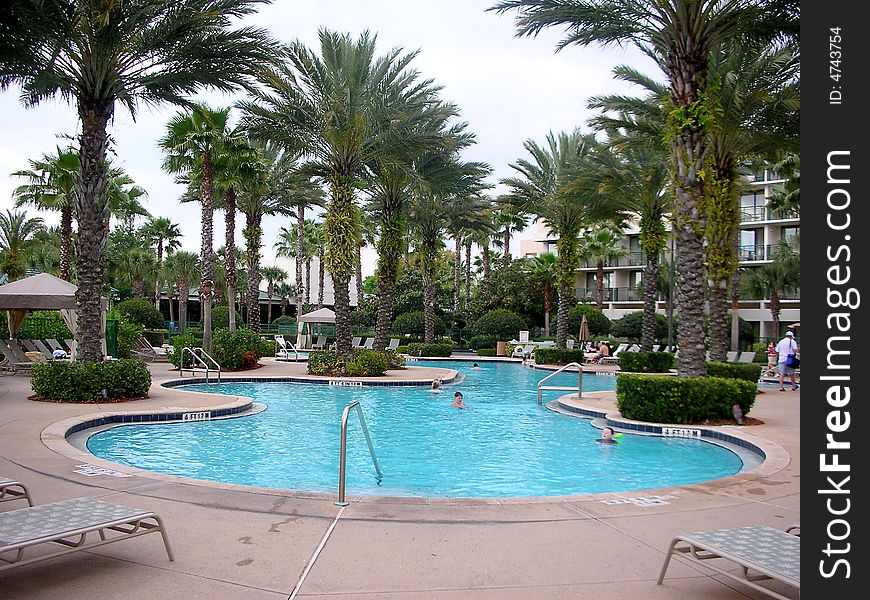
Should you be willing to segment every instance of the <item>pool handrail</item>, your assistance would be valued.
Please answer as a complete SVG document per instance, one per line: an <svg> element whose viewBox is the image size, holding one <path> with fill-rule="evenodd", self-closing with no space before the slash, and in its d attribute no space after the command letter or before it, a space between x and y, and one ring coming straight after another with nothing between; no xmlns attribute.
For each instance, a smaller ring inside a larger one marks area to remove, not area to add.
<svg viewBox="0 0 870 600"><path fill-rule="evenodd" d="M551 390L572 391L576 388L563 386L548 386L544 385L545 382L572 366L577 368L578 376L578 386L577 384L578 401L582 396L582 378L583 374L582 365L576 362L572 362L563 366L556 371L545 377L538 383L537 390L537 404L542 406L542 390Z"/></svg>
<svg viewBox="0 0 870 600"><path fill-rule="evenodd" d="M341 421L340 456L338 500L334 504L340 506L346 506L350 504L345 499L345 489L346 467L347 428L349 415L351 409L356 408L359 419L373 462L376 471L378 484L384 478L378 462L373 445L359 401L354 401L344 407Z"/></svg>
<svg viewBox="0 0 870 600"><path fill-rule="evenodd" d="M185 370L190 370L193 376L196 372L196 365L199 365L205 372L205 377L206 383L209 383L209 375L212 370L217 372L218 383L221 383L221 368L218 362L201 347L183 347L181 351L182 355L179 368L179 375L183 376ZM183 368L185 352L192 357L192 366L189 368Z"/></svg>

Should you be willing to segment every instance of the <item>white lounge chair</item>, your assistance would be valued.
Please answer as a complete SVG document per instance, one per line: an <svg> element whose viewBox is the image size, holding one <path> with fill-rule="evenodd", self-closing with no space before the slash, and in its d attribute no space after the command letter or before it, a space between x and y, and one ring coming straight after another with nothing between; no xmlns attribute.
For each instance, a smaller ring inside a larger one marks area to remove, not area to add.
<svg viewBox="0 0 870 600"><path fill-rule="evenodd" d="M566 341L566 348L569 349L573 349L574 347L575 342L573 338L568 338Z"/></svg>
<svg viewBox="0 0 870 600"><path fill-rule="evenodd" d="M738 363L752 363L754 360L756 352L752 351L743 351L739 356L737 360Z"/></svg>
<svg viewBox="0 0 870 600"><path fill-rule="evenodd" d="M766 526L751 526L738 528L696 532L677 536L671 541L657 584L662 584L672 556L677 553L690 560L697 561L718 574L737 581L780 600L790 600L787 596L755 583L760 580L773 579L800 590L800 547L799 526L797 535ZM723 559L737 564L742 568L738 571L724 569L710 563L714 559ZM676 590L673 595L681 595Z"/></svg>
<svg viewBox="0 0 870 600"><path fill-rule="evenodd" d="M622 343L615 349L612 355L608 356L602 357L600 363L618 363L618 356L621 352L625 351L628 346L628 343Z"/></svg>
<svg viewBox="0 0 870 600"><path fill-rule="evenodd" d="M726 354L726 361L729 363L733 363L737 362L738 357L739 353L738 351L728 351Z"/></svg>
<svg viewBox="0 0 870 600"><path fill-rule="evenodd" d="M88 550L111 543L152 533L160 532L170 562L174 558L162 520L157 514L90 498L76 498L59 502L9 511L0 514L0 573L21 566L83 550ZM60 544L63 549L25 559L24 554L27 548L45 544L50 546L54 543Z"/></svg>
<svg viewBox="0 0 870 600"><path fill-rule="evenodd" d="M25 485L15 480L2 477L0 477L0 502L11 501L21 499L26 500L31 507L33 504L28 490Z"/></svg>
<svg viewBox="0 0 870 600"><path fill-rule="evenodd" d="M319 333L316 342L312 344L312 349L321 350L325 348L327 336Z"/></svg>
<svg viewBox="0 0 870 600"><path fill-rule="evenodd" d="M400 341L398 338L391 338L387 347L386 346L386 350L394 351L398 348Z"/></svg>
<svg viewBox="0 0 870 600"><path fill-rule="evenodd" d="M363 348L362 342L362 338L360 337L356 337L356 336L352 338L352 348L354 349L358 349Z"/></svg>
<svg viewBox="0 0 870 600"><path fill-rule="evenodd" d="M654 352L658 352L660 350L661 346L660 344L654 344L652 347L652 351Z"/></svg>
<svg viewBox="0 0 870 600"><path fill-rule="evenodd" d="M372 350L375 339L374 337L370 337L366 339L364 344L363 344L362 348L368 350Z"/></svg>

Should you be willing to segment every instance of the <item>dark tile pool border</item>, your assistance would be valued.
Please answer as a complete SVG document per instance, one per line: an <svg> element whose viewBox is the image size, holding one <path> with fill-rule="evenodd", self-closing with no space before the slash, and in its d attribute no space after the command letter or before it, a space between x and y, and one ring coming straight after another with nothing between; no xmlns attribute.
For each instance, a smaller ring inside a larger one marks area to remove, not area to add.
<svg viewBox="0 0 870 600"><path fill-rule="evenodd" d="M431 386L432 380L367 381L361 380L327 379L320 379L288 376L266 377L243 376L222 378L220 382L212 380L208 381L204 378L174 379L161 383L161 387L170 388L199 384L246 383L295 383L321 385L331 385L337 387L412 387ZM450 378L442 379L443 383L451 383L459 376L457 371Z"/></svg>

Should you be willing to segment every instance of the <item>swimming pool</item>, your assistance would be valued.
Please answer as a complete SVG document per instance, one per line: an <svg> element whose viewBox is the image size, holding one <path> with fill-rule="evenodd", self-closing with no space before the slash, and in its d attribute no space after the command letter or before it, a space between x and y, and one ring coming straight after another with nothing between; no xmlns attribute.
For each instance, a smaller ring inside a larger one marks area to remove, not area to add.
<svg viewBox="0 0 870 600"><path fill-rule="evenodd" d="M596 444L601 432L586 420L558 414L536 404L537 382L549 373L510 363L482 363L478 372L468 362L408 363L457 369L465 376L461 383L444 385L444 393L433 393L424 387L348 387L287 383L234 383L186 385L179 389L249 396L269 407L256 415L225 420L151 425L125 425L94 434L88 439L87 448L101 458L149 470L199 479L272 488L334 493L337 485L340 415L347 402L360 400L385 479L378 486L359 423L351 420L348 431L347 494L431 497L495 497L564 495L657 488L712 480L737 473L743 465L740 457L726 448L698 440L626 434L615 447ZM615 377L585 374L584 391L614 389ZM449 407L455 390L462 390L468 409ZM562 374L548 383L576 386L576 375ZM551 392L545 401L564 392Z"/></svg>

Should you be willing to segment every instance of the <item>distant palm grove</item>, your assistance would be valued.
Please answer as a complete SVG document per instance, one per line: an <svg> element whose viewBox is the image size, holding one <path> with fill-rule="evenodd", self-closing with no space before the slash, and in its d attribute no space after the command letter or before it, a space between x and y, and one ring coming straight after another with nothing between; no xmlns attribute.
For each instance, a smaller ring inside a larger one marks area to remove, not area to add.
<svg viewBox="0 0 870 600"><path fill-rule="evenodd" d="M636 84L642 96L592 96L585 101L596 116L570 131L546 132L519 143L509 176L491 182L492 166L462 158L477 137L436 81L415 69L416 51L378 48L376 33L349 34L321 28L318 47L274 39L267 30L237 24L268 0L13 0L0 6L0 91L18 86L22 103L30 107L59 96L78 112L78 134L30 159L28 168L15 172L14 208L0 215L0 271L11 281L35 271L52 273L77 285L77 360L101 362L101 297L142 298L165 308L165 319L184 324L190 290L197 294L203 348L210 350L214 328L259 330L278 317L324 306L323 287L331 282L337 356L350 359L354 325L374 328L374 350L384 350L393 331L415 329L424 343L436 343L446 328L469 327L488 312L505 308L564 348L575 330L576 280L581 261L601 265L619 256L618 237L626 222L637 222L644 259L641 348L650 351L657 337L655 308L664 267L660 262L673 237L676 250L674 300L679 323L680 376L705 376L705 354L723 361L730 341L729 312L741 289L738 255L742 174L760 165L792 165L787 210L799 210L799 2L795 0L536 0L503 0L487 10L514 16L517 36L531 36L551 27L563 33L559 49L575 45L633 44L657 62L662 82L624 66L614 66L613 77ZM153 151L162 153L164 170L187 188L179 201L199 204L202 240L198 254L183 250L179 224L144 209L148 181L135 181L115 163L109 128L118 111L137 113L143 105L176 107ZM510 237L535 220L543 223L556 241L556 254L514 260ZM797 256L785 246L763 281L742 281L774 295L793 279ZM190 99L203 90L240 91L245 97L231 106L209 106ZM378 253L375 276L363 280L361 250L368 245ZM58 212L61 225L49 228L27 209ZM277 240L263 240L264 218L282 223ZM272 264L277 257L295 261L294 277ZM261 315L261 289L269 300Z"/></svg>

